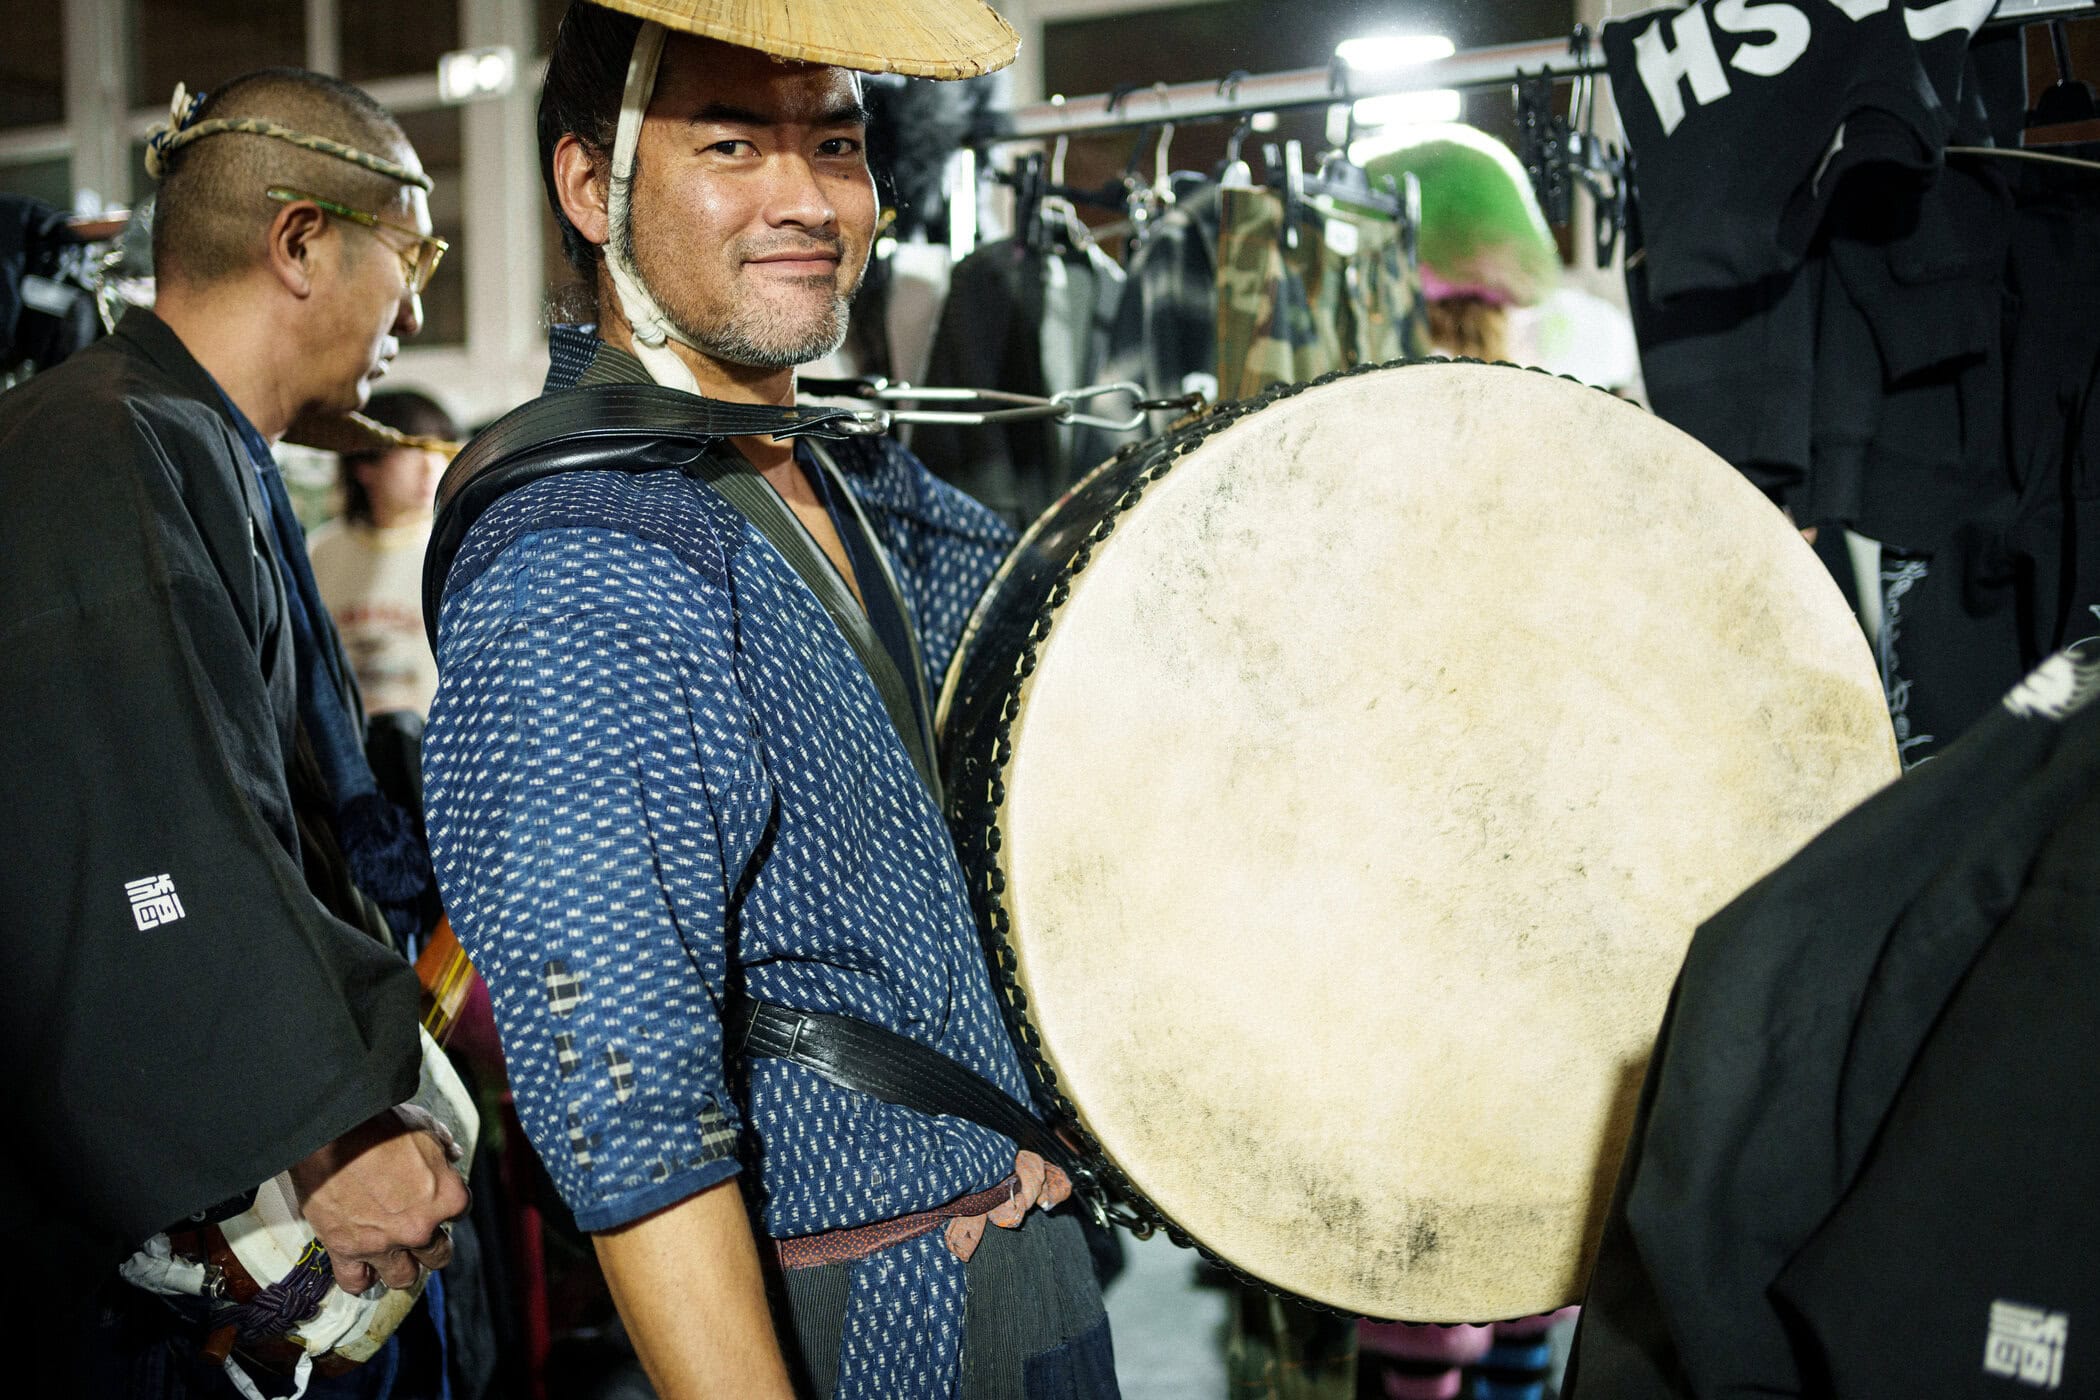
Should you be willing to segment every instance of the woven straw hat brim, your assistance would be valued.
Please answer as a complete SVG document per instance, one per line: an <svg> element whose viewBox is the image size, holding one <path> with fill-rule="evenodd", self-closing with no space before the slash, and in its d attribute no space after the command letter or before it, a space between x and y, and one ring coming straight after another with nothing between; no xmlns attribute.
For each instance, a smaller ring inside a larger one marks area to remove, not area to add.
<svg viewBox="0 0 2100 1400"><path fill-rule="evenodd" d="M294 422L285 433L286 440L297 445L345 455L377 454L404 447L437 451L449 459L460 451L463 444L442 439L409 435L360 413L352 412L338 415L305 415Z"/></svg>
<svg viewBox="0 0 2100 1400"><path fill-rule="evenodd" d="M608 8L661 24L672 31L715 39L782 58L859 70L943 79L961 79L995 71L1014 62L1020 40L1009 24L981 0L594 0Z"/></svg>

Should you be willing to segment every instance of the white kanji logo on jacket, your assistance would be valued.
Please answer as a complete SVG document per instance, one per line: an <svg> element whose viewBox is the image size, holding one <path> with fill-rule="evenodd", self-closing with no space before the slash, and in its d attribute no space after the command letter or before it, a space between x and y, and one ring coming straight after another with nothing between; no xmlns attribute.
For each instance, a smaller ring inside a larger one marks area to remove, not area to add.
<svg viewBox="0 0 2100 1400"><path fill-rule="evenodd" d="M143 931L185 918L185 910L176 892L170 874L164 873L125 883L125 891L130 901L137 929Z"/></svg>
<svg viewBox="0 0 2100 1400"><path fill-rule="evenodd" d="M2024 1384L2053 1391L2060 1386L2069 1322L2065 1314L1998 1300L1991 1305L1984 1369L1987 1373L2016 1380Z"/></svg>

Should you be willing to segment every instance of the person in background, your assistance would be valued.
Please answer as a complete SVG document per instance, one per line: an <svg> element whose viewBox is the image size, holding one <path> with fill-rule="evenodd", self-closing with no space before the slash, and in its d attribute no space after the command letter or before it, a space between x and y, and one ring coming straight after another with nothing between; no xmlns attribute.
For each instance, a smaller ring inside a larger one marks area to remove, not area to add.
<svg viewBox="0 0 2100 1400"><path fill-rule="evenodd" d="M1474 127L1456 123L1426 125L1409 134L1406 144L1363 163L1375 186L1412 173L1421 185L1421 225L1418 244L1423 296L1429 311L1430 338L1437 354L1492 361L1509 358L1508 309L1533 305L1553 288L1560 274L1559 253L1525 169L1506 145Z"/></svg>
<svg viewBox="0 0 2100 1400"><path fill-rule="evenodd" d="M282 68L236 78L194 104L181 91L148 165L162 180L154 229L157 306L129 311L112 334L0 398L0 767L10 784L0 811L0 925L9 967L1 1044L15 1079L0 1170L0 1241L13 1262L11 1395L232 1400L238 1384L206 1347L201 1312L220 1326L217 1300L120 1281L118 1266L160 1232L237 1213L262 1183L284 1171L344 1290L408 1286L453 1256L442 1226L469 1206L446 1143L395 1113L418 1089L417 980L343 866L329 776L316 754L337 693L326 672L327 619L312 628L276 540L296 528L269 448L298 420L353 411L422 319L419 293L441 247L429 232L428 179L400 126L364 92L319 74ZM375 1360L341 1377L315 1377L309 1394L417 1400L442 1394L433 1292ZM236 1314L241 1338L271 1335L272 1319Z"/></svg>
<svg viewBox="0 0 2100 1400"><path fill-rule="evenodd" d="M369 715L408 711L425 717L437 685L437 669L423 626L421 595L423 557L431 532L436 485L450 457L440 445L456 442L460 434L455 421L432 398L410 389L374 394L364 414L418 443L382 450L341 456L342 516L319 527L308 538L308 550L322 599L336 623Z"/></svg>

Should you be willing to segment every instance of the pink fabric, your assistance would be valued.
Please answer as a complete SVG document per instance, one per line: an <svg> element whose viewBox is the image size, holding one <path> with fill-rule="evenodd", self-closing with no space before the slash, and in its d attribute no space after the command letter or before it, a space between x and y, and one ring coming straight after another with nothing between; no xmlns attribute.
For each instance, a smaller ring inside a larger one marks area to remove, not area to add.
<svg viewBox="0 0 2100 1400"><path fill-rule="evenodd" d="M1424 1374L1386 1374L1382 1377L1385 1400L1458 1400L1465 1390L1465 1368L1483 1359L1497 1341L1535 1342L1559 1321L1575 1316L1580 1309L1571 1306L1546 1314L1489 1325L1440 1326L1366 1321L1359 1324L1359 1346L1367 1358L1383 1357L1419 1368L1444 1367Z"/></svg>
<svg viewBox="0 0 2100 1400"><path fill-rule="evenodd" d="M1485 1355L1493 1343L1494 1329L1486 1326L1460 1326L1418 1325L1366 1321L1359 1324L1359 1343L1366 1352L1418 1362L1442 1362L1455 1367L1470 1363Z"/></svg>
<svg viewBox="0 0 2100 1400"><path fill-rule="evenodd" d="M942 1228L951 1219L985 1214L1010 1201L1020 1188L1019 1178L1011 1175L993 1187L926 1212L820 1234L775 1241L781 1268L790 1270L861 1260L879 1251Z"/></svg>
<svg viewBox="0 0 2100 1400"><path fill-rule="evenodd" d="M1425 265L1419 269L1423 296L1429 300L1438 301L1461 297L1473 298L1498 306L1510 306L1515 299L1506 290L1484 284L1452 283L1445 280Z"/></svg>

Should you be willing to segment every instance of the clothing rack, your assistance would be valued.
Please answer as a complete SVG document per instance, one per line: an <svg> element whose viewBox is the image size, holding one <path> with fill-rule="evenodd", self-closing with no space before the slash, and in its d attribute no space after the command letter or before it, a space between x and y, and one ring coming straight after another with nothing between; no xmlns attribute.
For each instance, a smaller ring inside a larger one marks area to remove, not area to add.
<svg viewBox="0 0 2100 1400"><path fill-rule="evenodd" d="M1164 122L1186 122L1337 103L1384 94L1440 88L1490 87L1513 81L1520 71L1530 73L1545 69L1567 79L1602 70L1601 60L1574 55L1567 37L1474 49L1399 70L1366 75L1339 64L1260 75L1230 76L1220 81L1167 84L1075 98L1058 97L1014 110L989 145L1122 129Z"/></svg>
<svg viewBox="0 0 2100 1400"><path fill-rule="evenodd" d="M1523 78L1548 74L1558 82L1603 73L1602 56L1591 43L1574 43L1564 37L1469 49L1401 69L1370 74L1338 64L1259 75L1234 74L1215 82L1163 83L1080 97L1059 97L1013 110L984 144L990 146L1174 122L1227 118L1255 112L1326 105L1386 94L1437 89L1482 89L1512 84ZM2100 13L2100 0L1999 0L1987 24L1996 25Z"/></svg>

